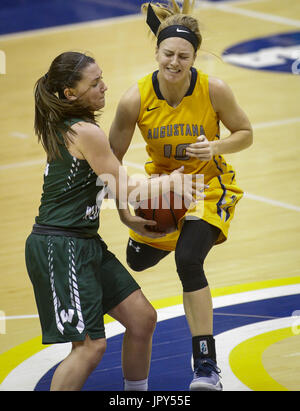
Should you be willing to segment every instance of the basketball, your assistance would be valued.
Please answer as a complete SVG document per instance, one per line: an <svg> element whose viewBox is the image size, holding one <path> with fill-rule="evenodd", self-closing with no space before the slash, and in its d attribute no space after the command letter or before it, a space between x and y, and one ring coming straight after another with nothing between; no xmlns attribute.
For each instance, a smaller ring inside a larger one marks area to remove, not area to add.
<svg viewBox="0 0 300 411"><path fill-rule="evenodd" d="M183 197L179 196L175 194L171 190L171 192L164 194L159 197L152 198L140 202L139 207L135 211L136 215L145 219L157 221L157 226L146 226L150 231L159 232L170 233L176 231L178 228L178 221L183 217L187 210L186 206L185 208Z"/></svg>

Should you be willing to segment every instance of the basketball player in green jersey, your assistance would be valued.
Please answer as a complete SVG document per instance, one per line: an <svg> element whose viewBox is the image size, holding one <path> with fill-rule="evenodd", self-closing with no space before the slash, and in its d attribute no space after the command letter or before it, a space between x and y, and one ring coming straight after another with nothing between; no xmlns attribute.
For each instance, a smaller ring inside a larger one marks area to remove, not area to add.
<svg viewBox="0 0 300 411"><path fill-rule="evenodd" d="M52 379L51 390L80 390L90 374L102 358L106 345L103 316L106 312L121 323L126 329L123 342L122 361L125 390L146 390L152 346L152 336L156 322L156 312L144 296L135 280L110 251L98 233L100 204L105 192L105 185L115 193L116 200L121 204L120 217L124 224L142 235L150 234L144 225L156 224L131 215L127 205L128 196L137 186L130 185L127 175L123 176L119 161L113 154L104 133L96 123L95 112L104 107L107 87L103 81L101 70L93 58L81 53L67 52L55 58L46 74L37 81L35 89L35 131L47 154L47 164L45 169L43 191L38 215L32 231L26 242L26 264L33 286L40 319L44 344L72 342L72 349L69 355L57 368ZM162 177L152 182L163 192L164 188ZM120 197L120 179L126 188L124 199ZM192 197L195 191L193 182L187 189L187 194ZM151 192L149 179L139 184L144 185L147 192ZM177 171L178 182L184 182L183 173ZM104 176L112 176L116 186L112 183L112 179ZM152 233L153 237L160 235Z"/></svg>
<svg viewBox="0 0 300 411"><path fill-rule="evenodd" d="M153 266L173 250L177 271L183 286L183 301L186 317L191 331L194 369L194 377L189 386L190 390L222 390L213 334L213 308L210 290L204 270L204 262L208 253L215 244L220 244L226 240L235 209L244 192L236 183L235 170L226 161L222 154L237 152L252 144L252 129L248 118L236 101L230 89L223 81L209 76L193 66L202 40L197 19L190 15L190 0L182 1L182 9L172 0L172 7L157 3L145 3L142 8L147 11L147 22L157 39L156 56L159 69L142 78L123 95L110 131L110 143L115 154L121 162L130 144L136 124L146 144L146 149L149 157L145 164L145 169L148 174L168 174L183 165L186 173L203 174L206 187L204 201L190 208L180 222L178 230L163 237L154 239L138 234L131 230L127 248L127 264L136 271L141 271ZM220 121L231 131L227 138L220 139Z"/></svg>

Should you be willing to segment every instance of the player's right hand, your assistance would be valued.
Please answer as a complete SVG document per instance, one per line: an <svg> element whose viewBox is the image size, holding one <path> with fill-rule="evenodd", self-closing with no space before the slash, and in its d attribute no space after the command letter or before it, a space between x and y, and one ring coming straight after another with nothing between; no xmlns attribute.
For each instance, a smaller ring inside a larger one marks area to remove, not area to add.
<svg viewBox="0 0 300 411"><path fill-rule="evenodd" d="M170 178L171 190L175 193L184 197L184 203L187 208L200 201L205 198L204 190L209 187L204 184L204 174L184 174L184 166L182 166L175 170L170 174Z"/></svg>
<svg viewBox="0 0 300 411"><path fill-rule="evenodd" d="M134 216L130 215L132 216L128 218L127 219L126 223L124 220L124 222L127 226L138 234L142 236L146 236L152 238L160 238L165 236L167 234L160 232L156 231L152 231L152 226L154 230L157 223L157 222L153 220L148 220L138 216Z"/></svg>

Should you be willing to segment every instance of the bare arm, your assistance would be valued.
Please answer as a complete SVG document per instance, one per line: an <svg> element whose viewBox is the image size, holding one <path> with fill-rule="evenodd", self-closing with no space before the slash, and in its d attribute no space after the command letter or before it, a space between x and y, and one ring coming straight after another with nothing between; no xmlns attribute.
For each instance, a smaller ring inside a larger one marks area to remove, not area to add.
<svg viewBox="0 0 300 411"><path fill-rule="evenodd" d="M149 232L144 225L155 225L155 222L150 222L139 217L132 216L128 208L128 202L131 195L133 201L137 201L144 198L151 198L151 192L161 194L170 190L185 193L188 199L193 200L193 194L200 196L202 187L197 186L196 181L191 181L187 183L184 179L183 170L174 172L169 176L166 175L151 179L146 178L142 181L132 181L128 176L124 168L111 150L107 137L101 129L95 125L88 123L75 123L73 128L77 135L73 139L73 143L77 151L82 158L86 159L90 166L103 182L107 184L117 204L122 222L140 234L149 236ZM151 237L159 237L158 233L151 233Z"/></svg>
<svg viewBox="0 0 300 411"><path fill-rule="evenodd" d="M121 99L117 108L116 114L110 129L109 138L110 145L114 153L121 163L124 156L127 151L132 139L139 114L140 108L140 95L139 90L137 84L132 87L125 93Z"/></svg>
<svg viewBox="0 0 300 411"><path fill-rule="evenodd" d="M77 123L72 127L77 134L73 139L73 143L77 152L81 158L85 159L96 174L110 189L117 204L121 221L130 228L142 235L146 235L150 237L160 237L160 233L153 233L146 229L144 225L155 225L155 221L148 221L136 216L132 216L128 207L128 198L135 189L137 184L130 182L125 170L120 163L111 150L108 140L104 132L98 126L88 123Z"/></svg>
<svg viewBox="0 0 300 411"><path fill-rule="evenodd" d="M77 123L72 127L76 133L76 138L74 138L74 144L81 155L89 164L93 170L109 187L117 199L120 191L119 189L120 182L123 181L120 172L122 172L120 163L111 150L105 133L98 126L88 123ZM125 184L128 185L128 179L126 175L125 180ZM129 187L129 190L134 188Z"/></svg>
<svg viewBox="0 0 300 411"><path fill-rule="evenodd" d="M252 127L248 118L237 102L229 86L221 80L214 78L210 78L210 92L212 104L220 120L231 133L227 138L216 141L213 142L213 148L214 154L222 154L238 152L249 147L253 141Z"/></svg>
<svg viewBox="0 0 300 411"><path fill-rule="evenodd" d="M213 107L219 119L231 133L227 138L214 141L208 141L205 136L201 136L198 138L196 143L190 145L187 149L187 154L192 157L196 157L203 161L208 161L215 155L233 153L238 152L250 146L253 141L253 134L251 125L248 118L237 102L229 86L223 81L216 78L210 78L210 96Z"/></svg>
<svg viewBox="0 0 300 411"><path fill-rule="evenodd" d="M120 163L112 151L105 133L98 127L89 123L77 123L73 127L77 133L77 137L74 140L76 147L84 159L86 159L93 170L110 189L121 208L127 208L127 203L129 198L139 200L150 198L153 192L160 195L171 190L177 192L181 190L185 184L183 170L173 172L171 175L164 175L154 178L147 178L135 180L129 178L124 167ZM187 194L192 200L192 194L196 193L193 188L196 184L189 184Z"/></svg>

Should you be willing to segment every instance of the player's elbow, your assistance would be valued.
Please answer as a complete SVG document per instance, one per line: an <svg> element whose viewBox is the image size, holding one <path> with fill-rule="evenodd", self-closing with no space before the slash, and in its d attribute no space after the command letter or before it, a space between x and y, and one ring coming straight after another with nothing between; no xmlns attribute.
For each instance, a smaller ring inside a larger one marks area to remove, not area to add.
<svg viewBox="0 0 300 411"><path fill-rule="evenodd" d="M253 143L253 130L251 126L250 125L249 129L245 130L245 138L244 140L245 144L245 148L246 148L250 147Z"/></svg>
<svg viewBox="0 0 300 411"><path fill-rule="evenodd" d="M121 164L124 156L124 154L123 150L119 149L121 148L119 147L115 144L113 144L110 140L110 146L112 151L115 156L120 162Z"/></svg>
<svg viewBox="0 0 300 411"><path fill-rule="evenodd" d="M238 142L239 148L241 150L242 150L246 149L252 145L253 143L253 131L251 125L247 125L239 130L238 135L237 133L239 144Z"/></svg>

